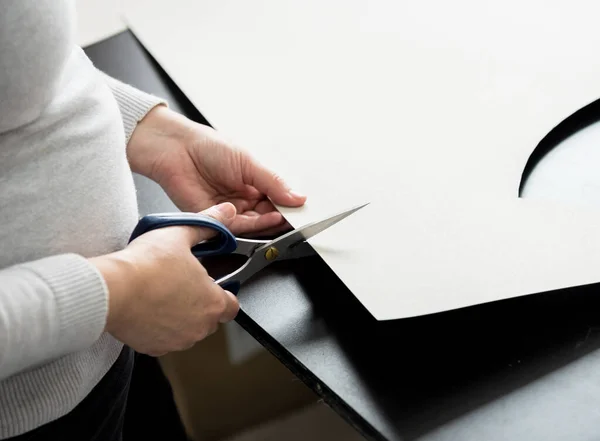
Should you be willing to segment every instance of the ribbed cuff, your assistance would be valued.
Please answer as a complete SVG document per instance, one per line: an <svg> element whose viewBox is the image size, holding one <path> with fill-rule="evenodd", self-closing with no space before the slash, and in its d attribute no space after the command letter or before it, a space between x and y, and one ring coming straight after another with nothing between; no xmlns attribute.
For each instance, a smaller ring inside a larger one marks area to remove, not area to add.
<svg viewBox="0 0 600 441"><path fill-rule="evenodd" d="M23 265L35 273L46 282L54 294L60 323L59 334L56 353L64 353L71 352L88 347L98 339L104 330L108 311L108 289L104 280L98 270L85 258L76 254L65 254L42 259Z"/></svg>
<svg viewBox="0 0 600 441"><path fill-rule="evenodd" d="M144 92L136 88L107 75L103 74L118 104L121 114L125 131L126 142L128 142L138 123L144 118L151 109L158 105L163 105L168 106L167 101L159 97Z"/></svg>

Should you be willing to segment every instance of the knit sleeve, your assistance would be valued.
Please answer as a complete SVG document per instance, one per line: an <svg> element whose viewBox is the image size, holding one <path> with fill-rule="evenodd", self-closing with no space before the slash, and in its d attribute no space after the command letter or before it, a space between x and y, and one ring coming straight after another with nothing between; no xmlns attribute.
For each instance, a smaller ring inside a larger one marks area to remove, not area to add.
<svg viewBox="0 0 600 441"><path fill-rule="evenodd" d="M142 120L148 112L158 105L163 105L168 106L168 103L164 99L142 91L132 86L114 78L102 72L102 74L110 88L118 104L121 114L125 131L126 142L128 142L138 122Z"/></svg>
<svg viewBox="0 0 600 441"><path fill-rule="evenodd" d="M89 347L100 337L104 330L108 313L108 288L97 268L83 257L75 254L62 254L13 266L0 270L0 381L14 374L52 359Z"/></svg>

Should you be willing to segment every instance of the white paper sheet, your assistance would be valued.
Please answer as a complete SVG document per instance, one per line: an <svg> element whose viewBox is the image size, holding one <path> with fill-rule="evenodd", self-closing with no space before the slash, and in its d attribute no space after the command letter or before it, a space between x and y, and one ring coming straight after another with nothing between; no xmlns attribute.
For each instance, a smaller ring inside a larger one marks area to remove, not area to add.
<svg viewBox="0 0 600 441"><path fill-rule="evenodd" d="M595 27L599 9L594 1L557 2L512 0L501 2L466 0L413 2L385 0L356 1L279 0L161 1L126 0L124 13L129 27L210 122L310 197L303 209L281 209L294 227L368 200L372 204L311 240L326 262L373 315L381 320L432 313L511 297L600 281L600 210L516 199L520 176L530 153L550 130L575 111L600 97L600 36Z"/></svg>

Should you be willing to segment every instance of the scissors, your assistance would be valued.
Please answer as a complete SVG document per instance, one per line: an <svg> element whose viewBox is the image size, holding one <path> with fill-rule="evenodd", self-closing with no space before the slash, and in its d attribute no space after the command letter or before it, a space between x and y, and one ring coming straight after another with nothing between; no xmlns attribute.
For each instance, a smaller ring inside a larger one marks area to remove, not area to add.
<svg viewBox="0 0 600 441"><path fill-rule="evenodd" d="M215 281L223 288L237 295L242 284L254 275L272 263L278 261L300 258L316 254L314 250L306 241L317 234L333 225L367 205L369 203L357 206L315 222L309 223L282 235L272 240L259 240L240 238L233 235L225 225L211 217L197 213L178 212L150 214L141 218L131 235L129 242L149 231L160 228L181 225L198 226L212 229L217 233L214 238L199 243L191 248L192 254L197 258L227 254L236 254L246 256L248 260L239 268Z"/></svg>

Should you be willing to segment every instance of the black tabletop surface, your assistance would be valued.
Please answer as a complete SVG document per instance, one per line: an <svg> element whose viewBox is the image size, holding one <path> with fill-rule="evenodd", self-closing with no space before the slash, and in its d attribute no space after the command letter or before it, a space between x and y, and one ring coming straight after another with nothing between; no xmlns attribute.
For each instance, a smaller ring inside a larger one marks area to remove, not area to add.
<svg viewBox="0 0 600 441"><path fill-rule="evenodd" d="M600 346L600 298L597 285L501 301L422 317L383 322L375 321L321 259L314 257L302 261L274 265L246 284L239 294L242 310L236 321L368 439L379 440L448 439L473 440L510 439L567 439L600 439L600 426L596 431L586 423L597 419L600 401L600 361L581 367L579 361L588 359ZM145 91L167 98L171 107L200 122L205 120L128 31L86 48L87 53L98 68ZM173 210L173 206L156 186L138 179L145 191L140 191L140 205L143 212ZM205 262L216 275L236 262L228 257Z"/></svg>

